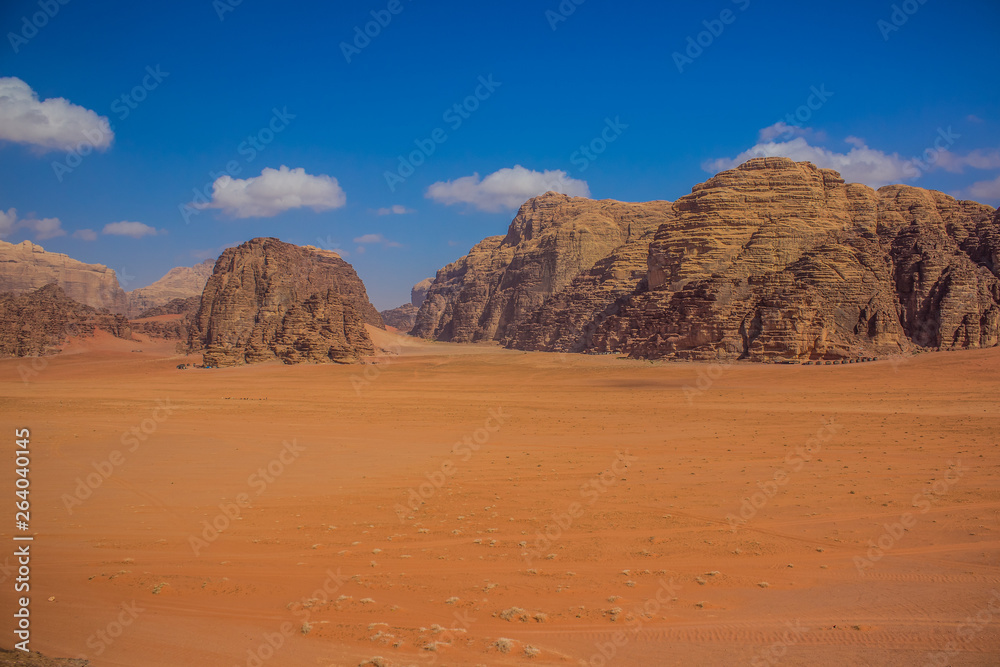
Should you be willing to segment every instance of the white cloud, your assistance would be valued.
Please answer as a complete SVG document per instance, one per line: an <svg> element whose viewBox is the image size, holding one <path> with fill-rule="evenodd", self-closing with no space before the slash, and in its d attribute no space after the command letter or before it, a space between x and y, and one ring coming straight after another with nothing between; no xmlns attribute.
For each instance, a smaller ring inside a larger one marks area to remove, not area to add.
<svg viewBox="0 0 1000 667"><path fill-rule="evenodd" d="M15 228L17 218L16 213L16 209L10 208L6 213L0 208L0 238L5 238L13 232Z"/></svg>
<svg viewBox="0 0 1000 667"><path fill-rule="evenodd" d="M73 237L81 240L90 242L96 240L98 235L94 230L88 229L81 229L76 231L72 235Z"/></svg>
<svg viewBox="0 0 1000 667"><path fill-rule="evenodd" d="M797 161L809 161L822 168L829 168L838 171L849 182L863 183L875 188L916 178L920 175L920 169L910 160L902 158L896 153L890 154L868 147L864 141L855 137L848 137L845 141L853 147L845 153L840 153L818 146L813 146L804 138L800 136L782 141L760 141L749 149L732 158L721 158L704 162L702 166L705 171L712 173L734 168L754 157L787 157Z"/></svg>
<svg viewBox="0 0 1000 667"><path fill-rule="evenodd" d="M1000 168L1000 151L995 149L987 150L977 149L965 155L961 155L945 150L937 152L934 162L934 166L939 166L950 173L962 173L965 167L984 170Z"/></svg>
<svg viewBox="0 0 1000 667"><path fill-rule="evenodd" d="M377 215L400 215L414 213L414 210L401 205L394 205L387 208L379 208L376 212Z"/></svg>
<svg viewBox="0 0 1000 667"><path fill-rule="evenodd" d="M63 98L52 98L40 101L37 94L27 83L16 77L2 77L0 81L0 140L31 145L43 151L52 150L72 151L84 144L103 150L110 146L115 137L107 118L81 106L75 105Z"/></svg>
<svg viewBox="0 0 1000 667"><path fill-rule="evenodd" d="M211 202L193 204L194 208L202 209L217 208L233 218L271 217L288 210L307 207L317 212L342 207L346 202L346 196L336 178L325 175L314 176L305 173L303 168L290 169L283 165L278 169L264 168L260 176L243 179L234 179L227 175L220 176L213 184L213 197Z"/></svg>
<svg viewBox="0 0 1000 667"><path fill-rule="evenodd" d="M121 221L119 222L109 223L104 226L102 233L108 235L127 236L137 239L146 236L155 236L159 233L155 228L140 222Z"/></svg>
<svg viewBox="0 0 1000 667"><path fill-rule="evenodd" d="M0 238L5 238L17 230L27 230L37 240L44 240L61 236L66 234L61 222L58 218L47 218L39 219L32 214L27 218L18 219L16 208L11 208L6 212L0 210Z"/></svg>
<svg viewBox="0 0 1000 667"><path fill-rule="evenodd" d="M388 247L402 247L400 243L386 239L382 234L366 234L353 239L353 242L360 245L373 244L379 244Z"/></svg>
<svg viewBox="0 0 1000 667"><path fill-rule="evenodd" d="M995 179L977 182L968 188L968 194L973 198L979 200L996 200L1000 199L1000 175Z"/></svg>
<svg viewBox="0 0 1000 667"><path fill-rule="evenodd" d="M527 169L519 165L512 168L503 168L481 179L478 173L451 181L436 182L429 187L425 196L446 205L466 203L484 211L497 212L507 209L516 209L528 199L552 191L574 196L590 197L589 187L585 181L571 178L563 170L556 170L540 172Z"/></svg>
<svg viewBox="0 0 1000 667"><path fill-rule="evenodd" d="M66 231L61 227L61 221L57 218L48 218L40 219L33 218L19 221L19 226L30 231L36 240L44 240L65 235Z"/></svg>

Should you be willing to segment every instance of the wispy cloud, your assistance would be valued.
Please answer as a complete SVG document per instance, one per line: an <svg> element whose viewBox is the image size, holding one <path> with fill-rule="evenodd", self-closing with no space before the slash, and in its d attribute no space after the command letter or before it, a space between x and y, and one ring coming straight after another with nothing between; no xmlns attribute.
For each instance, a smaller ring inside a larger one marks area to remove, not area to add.
<svg viewBox="0 0 1000 667"><path fill-rule="evenodd" d="M574 196L590 197L589 186L585 181L571 178L563 170L548 170L541 172L527 169L518 164L512 168L503 168L481 179L478 173L449 181L442 181L432 184L426 192L425 197L446 205L465 203L483 211L496 212L519 208L527 199L552 191Z"/></svg>
<svg viewBox="0 0 1000 667"><path fill-rule="evenodd" d="M376 214L381 216L384 215L401 215L414 213L414 210L401 205L392 205L394 206L381 208L377 209Z"/></svg>
<svg viewBox="0 0 1000 667"><path fill-rule="evenodd" d="M107 235L126 236L137 239L146 236L155 236L161 233L153 227L140 222L122 221L119 222L109 223L104 226L102 233Z"/></svg>
<svg viewBox="0 0 1000 667"><path fill-rule="evenodd" d="M25 230L36 240L44 240L65 235L66 231L62 227L61 221L57 218L38 218L32 214L25 218L19 218L15 208L11 208L6 211L0 210L0 238L5 238L18 230Z"/></svg>
<svg viewBox="0 0 1000 667"><path fill-rule="evenodd" d="M93 230L89 229L81 229L73 232L71 237L81 240L89 242L95 241L98 237L97 233Z"/></svg>

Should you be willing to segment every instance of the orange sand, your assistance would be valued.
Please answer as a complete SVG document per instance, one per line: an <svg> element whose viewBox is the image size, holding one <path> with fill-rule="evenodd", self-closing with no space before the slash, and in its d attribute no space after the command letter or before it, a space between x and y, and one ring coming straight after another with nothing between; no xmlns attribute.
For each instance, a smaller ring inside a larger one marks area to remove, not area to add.
<svg viewBox="0 0 1000 667"><path fill-rule="evenodd" d="M32 429L32 648L57 657L89 657L96 666L357 665L377 655L389 665L925 665L932 652L955 647L940 665L1000 664L1000 596L1000 532L1000 349L924 355L906 361L830 367L668 364L426 343L383 332L378 341L401 352L368 366L281 366L178 371L173 342L136 344L103 337L76 341L23 382L18 370L29 360L0 360L0 392L7 452L13 452L14 428ZM111 475L69 512L65 504L95 465ZM4 645L12 648L12 578L3 573ZM213 519L226 529L194 554L191 542ZM0 472L2 494L13 500L13 455ZM13 506L0 534L10 546ZM422 504L404 505L424 484ZM808 462L794 450L809 445Z"/></svg>

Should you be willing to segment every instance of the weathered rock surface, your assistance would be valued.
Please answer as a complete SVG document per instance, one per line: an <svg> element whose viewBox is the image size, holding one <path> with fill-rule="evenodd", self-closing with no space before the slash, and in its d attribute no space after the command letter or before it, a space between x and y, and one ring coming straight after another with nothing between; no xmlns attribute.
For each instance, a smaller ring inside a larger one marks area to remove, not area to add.
<svg viewBox="0 0 1000 667"><path fill-rule="evenodd" d="M200 297L207 281L213 271L215 260L208 260L191 267L177 267L172 269L161 278L149 286L128 292L129 313L130 317L140 317L142 313L150 309L167 303L173 300L194 297Z"/></svg>
<svg viewBox="0 0 1000 667"><path fill-rule="evenodd" d="M17 295L11 292L0 293L0 356L14 357L37 356L58 352L55 348L68 337L92 335L96 330L104 330L119 338L131 339L131 329L128 321L123 316L81 304L69 298L59 285L52 283L31 292Z"/></svg>
<svg viewBox="0 0 1000 667"><path fill-rule="evenodd" d="M675 203L676 218L660 227L649 250L647 284L603 323L592 341L594 350L624 352L641 357L788 359L826 359L907 351L918 345L949 349L997 344L1000 288L996 272L976 259L996 255L996 223L993 208L971 202L959 202L944 194L906 186L886 186L877 192L863 185L845 183L836 172L782 158L760 158L715 176Z"/></svg>
<svg viewBox="0 0 1000 667"><path fill-rule="evenodd" d="M390 310L381 311L380 314L385 324L407 333L413 328L418 311L426 298L427 292L433 282L434 278L427 278L412 286L411 291L411 302Z"/></svg>
<svg viewBox="0 0 1000 667"><path fill-rule="evenodd" d="M37 652L27 652L0 648L0 667L87 667L91 664L87 659L51 658Z"/></svg>
<svg viewBox="0 0 1000 667"><path fill-rule="evenodd" d="M408 333L414 325L418 308L411 303L408 303L393 309L382 311L380 313L384 323L404 333Z"/></svg>
<svg viewBox="0 0 1000 667"><path fill-rule="evenodd" d="M126 313L128 308L128 297L119 285L115 272L104 265L83 263L64 254L47 252L42 246L26 241L14 245L0 240L0 292L11 292L21 294L35 290L51 283L59 285L68 297L79 303L96 308L106 308L113 312Z"/></svg>
<svg viewBox="0 0 1000 667"><path fill-rule="evenodd" d="M427 278L414 285L411 289L411 304L416 308L420 308L426 298L427 293L435 278Z"/></svg>
<svg viewBox="0 0 1000 667"><path fill-rule="evenodd" d="M203 350L205 365L226 366L279 359L286 363L313 362L350 362L375 351L364 324L385 328L381 318L369 301L364 286L352 267L335 253L308 246L300 247L271 238L258 238L225 251L218 260L203 292L199 308L193 317L188 341L191 351Z"/></svg>
<svg viewBox="0 0 1000 667"><path fill-rule="evenodd" d="M579 273L586 271L618 248L656 228L670 214L670 202L634 204L609 200L597 201L550 192L526 202L510 225L506 236L490 237L476 245L469 254L439 271L418 313L412 334L421 337L460 342L499 340L508 335L508 327L514 327L542 305L547 298L568 286Z"/></svg>
<svg viewBox="0 0 1000 667"><path fill-rule="evenodd" d="M828 359L907 351L917 346L947 349L993 346L1000 342L1000 215L991 207L908 186L870 187L846 183L836 172L782 158L759 158L713 177L674 203L627 204L593 201L550 194L526 202L505 237L488 237L465 257L439 271L418 314L413 334L441 340L500 340L509 347L534 350L616 352L651 358ZM629 220L629 231L613 245L604 241L621 221ZM580 220L594 220L582 234Z"/></svg>

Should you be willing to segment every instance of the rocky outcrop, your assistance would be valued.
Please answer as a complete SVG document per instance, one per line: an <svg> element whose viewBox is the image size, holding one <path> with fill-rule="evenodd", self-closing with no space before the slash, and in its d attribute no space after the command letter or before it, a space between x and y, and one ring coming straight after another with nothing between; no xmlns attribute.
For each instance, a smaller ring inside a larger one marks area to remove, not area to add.
<svg viewBox="0 0 1000 667"><path fill-rule="evenodd" d="M630 234L621 243L568 278L550 279L553 255L571 254L566 232L587 206L592 217L612 204L547 195L525 204L506 237L486 239L467 256L440 271L418 316L414 334L446 340L499 340L516 349L625 353L642 358L745 359L832 359L907 351L919 346L946 349L985 347L1000 344L1000 215L991 207L908 186L886 186L877 191L860 184L847 184L836 172L783 158L758 158L711 178L674 203L613 204L649 214L656 226L633 224ZM539 207L545 228L562 243L531 244Z"/></svg>
<svg viewBox="0 0 1000 667"><path fill-rule="evenodd" d="M95 331L102 330L122 339L132 339L130 324L123 316L109 312L105 309L98 310L70 299L59 285L52 283L34 291L18 295L11 292L0 293L0 356L15 357L38 356L59 352L57 348L68 337L93 335Z"/></svg>
<svg viewBox="0 0 1000 667"><path fill-rule="evenodd" d="M218 260L203 292L198 310L193 317L188 341L191 351L203 351L205 364L211 366L227 366L279 359L286 363L313 362L350 362L375 351L364 324L384 328L381 318L369 301L364 286L352 267L335 253L308 246L300 247L271 238L258 238L225 251Z"/></svg>
<svg viewBox="0 0 1000 667"><path fill-rule="evenodd" d="M409 332L413 327L419 310L426 298L427 292L433 282L434 278L427 278L411 287L411 302L390 310L381 311L380 314L385 324L405 333Z"/></svg>
<svg viewBox="0 0 1000 667"><path fill-rule="evenodd" d="M508 328L515 327L543 304L547 298L567 287L578 274L591 268L614 251L654 229L670 214L670 202L632 204L609 200L597 201L550 192L526 202L510 225L506 235L487 238L475 246L469 254L439 271L418 313L412 334L421 337L460 342L499 340L509 335Z"/></svg>
<svg viewBox="0 0 1000 667"><path fill-rule="evenodd" d="M50 658L41 653L16 650L9 650L0 648L0 667L87 667L92 664L87 659L57 658Z"/></svg>
<svg viewBox="0 0 1000 667"><path fill-rule="evenodd" d="M172 269L164 276L149 286L128 292L129 313L130 317L141 317L144 312L150 309L167 303L173 300L200 297L207 281L213 271L215 260L208 260L191 267L177 267Z"/></svg>
<svg viewBox="0 0 1000 667"><path fill-rule="evenodd" d="M419 309L422 305L432 284L433 284L434 278L427 278L414 285L411 289L411 305Z"/></svg>
<svg viewBox="0 0 1000 667"><path fill-rule="evenodd" d="M404 333L408 333L414 325L418 308L410 303L408 303L393 309L381 311L380 314L386 326L392 327Z"/></svg>
<svg viewBox="0 0 1000 667"><path fill-rule="evenodd" d="M82 263L64 254L47 252L42 246L26 241L16 244L0 241L0 292L11 292L17 294L33 291L51 283L59 285L68 297L79 303L100 309L105 308L113 312L126 314L128 308L128 297L121 288L114 271L103 265Z"/></svg>
<svg viewBox="0 0 1000 667"><path fill-rule="evenodd" d="M137 317L130 320L133 332L137 334L143 334L151 337L172 340L187 341L190 333L190 326L192 319L200 307L201 295L192 297L173 299L165 304L153 307L143 312Z"/></svg>

